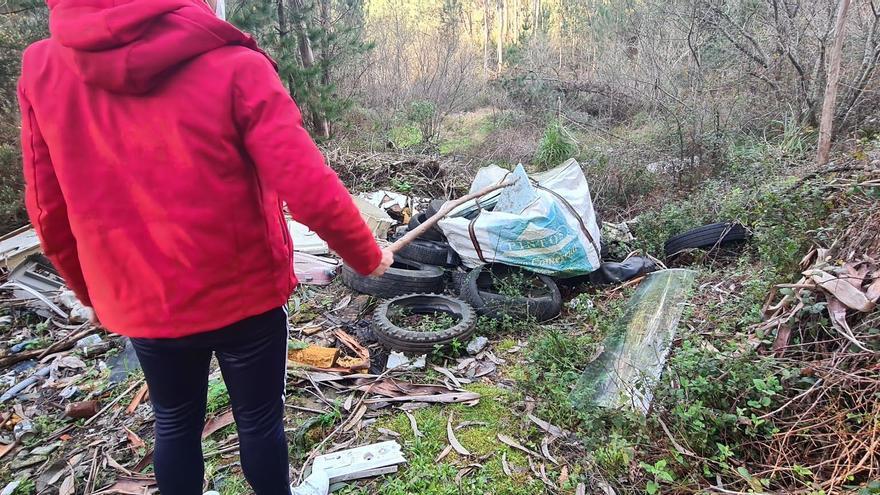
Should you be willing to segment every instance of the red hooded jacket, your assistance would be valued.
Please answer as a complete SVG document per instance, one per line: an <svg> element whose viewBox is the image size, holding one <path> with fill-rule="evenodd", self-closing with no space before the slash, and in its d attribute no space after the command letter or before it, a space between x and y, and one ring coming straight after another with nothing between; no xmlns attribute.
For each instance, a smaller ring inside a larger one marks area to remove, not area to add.
<svg viewBox="0 0 880 495"><path fill-rule="evenodd" d="M345 188L303 128L300 113L284 88L272 63L251 38L217 17L202 0L49 0L51 37L26 49L19 88L27 209L47 255L82 302L93 307L104 325L115 332L136 337L171 338L215 329L285 304L296 282L292 269L292 244L281 209L285 201L293 217L316 232L354 268L365 275L377 268L382 254Z"/></svg>

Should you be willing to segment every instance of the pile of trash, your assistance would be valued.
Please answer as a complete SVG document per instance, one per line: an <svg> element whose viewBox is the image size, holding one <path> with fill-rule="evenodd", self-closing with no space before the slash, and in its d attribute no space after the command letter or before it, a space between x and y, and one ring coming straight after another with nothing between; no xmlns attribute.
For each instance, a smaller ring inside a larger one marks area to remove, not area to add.
<svg viewBox="0 0 880 495"><path fill-rule="evenodd" d="M302 398L288 409L303 414L330 414L340 403L346 419L317 445L310 445L295 494L325 494L335 482L393 472L404 460L394 439L350 449L355 438L328 443L355 434L391 407L409 414L415 409L433 404L477 404L481 397L466 386L493 375L506 361L489 350L487 337L474 335L481 318L541 323L556 319L563 309L560 285L634 284L647 278L645 292L646 304L632 303L631 316L661 311L666 315L645 328L641 317L632 317L635 330L606 343L607 355L596 361L620 370L618 382L586 369L577 396L613 405L615 392L633 387L627 381L662 370L684 292L692 280L689 274L664 275L663 264L653 258L633 255L628 246L632 239L627 223L600 225L581 166L573 159L552 170L529 177L520 165L513 172L493 166L479 171L465 200L418 198L384 190L355 196L355 202L379 243L394 243L418 230L416 239L399 247L392 267L380 278L363 277L339 261L322 238L288 217L295 252L294 272L302 285L329 292L336 276L353 292L316 311L295 311L288 355L290 387ZM33 480L39 493L50 488L72 494L84 486L86 493L153 493L156 489L154 478L148 473L153 453L141 436L151 435L152 420L148 388L138 373L138 361L127 338L107 334L90 325L88 309L79 303L42 253L34 229L25 226L0 238L3 306L9 310L0 320L7 341L0 353L0 405L0 458L16 476L2 493L11 493L22 480ZM227 460L226 467L235 465L238 435L221 433L234 421L229 407L210 412L202 438L217 440L209 456ZM293 442L296 446L322 416L311 416L296 429ZM440 378L426 384L422 372L430 370ZM651 396L642 396L634 406L645 410ZM442 367L428 356L433 354L444 355ZM300 305L298 293L291 305ZM210 379L222 382L218 372Z"/></svg>
<svg viewBox="0 0 880 495"><path fill-rule="evenodd" d="M392 267L380 278L363 277L345 264L340 270L343 283L355 292L384 299L373 314L371 332L387 351L421 356L454 344L467 346L479 318L509 318L540 323L554 319L563 311L558 279L573 283L588 282L598 285L622 283L656 270L659 266L647 257L632 256L621 262L602 262L602 234L592 203L589 187L580 165L572 159L553 169L530 177L521 165L510 171L493 165L479 170L466 197L458 200L411 198L398 193L382 191L365 194L357 199L360 209L379 240L400 244L400 239L419 229L418 237L398 247ZM611 239L632 239L626 224L609 225ZM294 246L307 242L307 236L294 237ZM431 228L418 228L428 221Z"/></svg>

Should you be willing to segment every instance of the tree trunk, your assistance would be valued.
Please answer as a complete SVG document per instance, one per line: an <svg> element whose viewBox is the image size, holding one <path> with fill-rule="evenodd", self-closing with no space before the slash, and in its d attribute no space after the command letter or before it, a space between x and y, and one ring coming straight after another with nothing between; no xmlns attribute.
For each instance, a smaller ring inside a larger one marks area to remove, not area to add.
<svg viewBox="0 0 880 495"><path fill-rule="evenodd" d="M322 31L326 34L321 38L321 58L322 62L321 73L321 83L326 86L330 84L331 77L330 76L330 49L329 36L325 35L329 33L331 28L331 0L320 0L320 18Z"/></svg>
<svg viewBox="0 0 880 495"><path fill-rule="evenodd" d="M521 28L519 17L519 0L514 0L513 9L513 42L516 43L519 41L519 36Z"/></svg>
<svg viewBox="0 0 880 495"><path fill-rule="evenodd" d="M288 35L288 26L286 14L286 9L284 0L277 0L276 4L278 27L279 40L282 41L278 44L283 46L284 42ZM293 78L288 73L287 80L288 92L294 97L296 94L295 87L293 82Z"/></svg>
<svg viewBox="0 0 880 495"><path fill-rule="evenodd" d="M292 0L295 7L300 14L297 27L298 45L303 68L307 70L315 66L315 58L311 42L308 36L308 27L304 18L306 10L302 0ZM315 108L309 108L312 122L315 132L320 136L325 139L330 137L330 130L329 123L325 117ZM317 89L312 85L312 90Z"/></svg>
<svg viewBox="0 0 880 495"><path fill-rule="evenodd" d="M533 0L533 36L537 35L540 28L541 20L541 5L540 0Z"/></svg>
<svg viewBox="0 0 880 495"><path fill-rule="evenodd" d="M503 0L496 0L496 9L498 33L497 40L497 71L499 74L502 70L503 66L504 35L505 33L504 4Z"/></svg>
<svg viewBox="0 0 880 495"><path fill-rule="evenodd" d="M489 70L489 52L490 30L490 15L489 0L483 0L484 13L483 18L483 59L484 73L488 74Z"/></svg>
<svg viewBox="0 0 880 495"><path fill-rule="evenodd" d="M841 53L845 35L845 21L851 0L840 0L838 6L836 17L832 48L830 54L827 81L821 118L817 160L819 165L825 165L828 161L831 143L838 83L840 74Z"/></svg>

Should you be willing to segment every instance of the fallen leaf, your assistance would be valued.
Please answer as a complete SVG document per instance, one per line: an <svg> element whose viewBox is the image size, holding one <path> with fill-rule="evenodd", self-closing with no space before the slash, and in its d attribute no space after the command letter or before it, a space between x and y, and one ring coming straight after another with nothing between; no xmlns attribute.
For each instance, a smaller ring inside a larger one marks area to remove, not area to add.
<svg viewBox="0 0 880 495"><path fill-rule="evenodd" d="M378 428L377 431L382 434L388 436L395 438L396 438L400 437L400 433L397 432L386 428Z"/></svg>
<svg viewBox="0 0 880 495"><path fill-rule="evenodd" d="M575 495L586 495L586 485L583 483L579 483L576 488L575 491Z"/></svg>
<svg viewBox="0 0 880 495"><path fill-rule="evenodd" d="M368 399L363 402L367 403L394 402L410 402L443 403L464 403L473 401L481 398L480 394L471 392L462 392L458 393L453 393L429 395L414 395L398 397L388 397L384 398Z"/></svg>
<svg viewBox="0 0 880 495"><path fill-rule="evenodd" d="M504 434L498 433L497 438L503 443L511 447L521 451L531 456L538 458L542 458L542 455L538 453L527 448L514 439Z"/></svg>
<svg viewBox="0 0 880 495"><path fill-rule="evenodd" d="M153 451L151 450L145 454L143 458L134 466L133 471L138 473L143 472L146 468L152 464L153 456Z"/></svg>
<svg viewBox="0 0 880 495"><path fill-rule="evenodd" d="M497 370L497 366L491 362L485 363L479 363L474 371L473 378L479 378L493 373Z"/></svg>
<svg viewBox="0 0 880 495"><path fill-rule="evenodd" d="M71 472L64 480L61 485L59 489L59 495L75 495L75 475Z"/></svg>
<svg viewBox="0 0 880 495"><path fill-rule="evenodd" d="M130 476L133 474L129 470L121 465L107 452L106 458L108 465L126 475Z"/></svg>
<svg viewBox="0 0 880 495"><path fill-rule="evenodd" d="M456 476L455 481L457 485L460 484L463 477L468 475L483 467L481 464L471 464L459 470Z"/></svg>
<svg viewBox="0 0 880 495"><path fill-rule="evenodd" d="M231 409L224 412L211 418L204 426L202 434L202 439L205 439L217 431L234 423L235 421Z"/></svg>
<svg viewBox="0 0 880 495"><path fill-rule="evenodd" d="M318 325L308 325L297 330L303 334L307 336L311 336L316 334L322 331L322 326Z"/></svg>
<svg viewBox="0 0 880 495"><path fill-rule="evenodd" d="M832 326L837 330L840 335L853 344L863 350L868 351L862 342L858 341L854 336L850 327L846 319L847 307L840 301L833 297L829 296L827 308L832 322Z"/></svg>
<svg viewBox="0 0 880 495"><path fill-rule="evenodd" d="M541 429L546 432L554 436L559 437L567 436L569 434L559 427L555 426L550 423L539 418L530 413L527 416L529 420L530 420Z"/></svg>
<svg viewBox="0 0 880 495"><path fill-rule="evenodd" d="M451 380L456 387L461 388L463 385L455 375L451 371L446 368L434 365L436 366L431 367L436 371L442 374Z"/></svg>
<svg viewBox="0 0 880 495"><path fill-rule="evenodd" d="M465 428L475 426L487 426L488 424L489 423L478 421L464 421L466 422L459 423L455 428L456 431Z"/></svg>
<svg viewBox="0 0 880 495"><path fill-rule="evenodd" d="M458 440L455 435L452 425L452 414L450 414L447 423L447 434L449 442L456 452L463 456L470 456L471 454Z"/></svg>
<svg viewBox="0 0 880 495"><path fill-rule="evenodd" d="M133 450L137 450L139 448L145 447L145 443L139 436L127 428L124 427L129 441Z"/></svg>
<svg viewBox="0 0 880 495"><path fill-rule="evenodd" d="M530 468L533 474L537 477L547 486L556 492L559 488L547 477L545 465L542 462L537 468L531 457L529 457L528 460Z"/></svg>
<svg viewBox="0 0 880 495"><path fill-rule="evenodd" d="M878 299L880 299L880 271L876 271L871 275L874 279L872 283L867 287L866 292L866 297L871 301L876 303L880 302Z"/></svg>
<svg viewBox="0 0 880 495"><path fill-rule="evenodd" d="M803 274L811 277L820 287L831 294L838 299L845 305L850 308L862 312L870 312L876 306L874 302L868 300L864 293L845 280L842 280L821 270L808 270Z"/></svg>
<svg viewBox="0 0 880 495"><path fill-rule="evenodd" d="M404 410L404 414L406 415L409 420L411 428L413 432L414 436L419 438L424 436L422 432L419 429L417 425L416 420L413 414L409 410Z"/></svg>
<svg viewBox="0 0 880 495"><path fill-rule="evenodd" d="M334 306L332 310L333 312L338 311L346 307L351 303L352 297L350 294L342 299Z"/></svg>
<svg viewBox="0 0 880 495"><path fill-rule="evenodd" d="M355 394L351 393L353 394L349 394L349 395L343 404L343 408L347 411L351 411L352 405L353 407L354 396Z"/></svg>
<svg viewBox="0 0 880 495"><path fill-rule="evenodd" d="M560 485L564 485L568 482L569 478L569 471L568 466L563 466L561 470L560 474L558 478L558 484Z"/></svg>
<svg viewBox="0 0 880 495"><path fill-rule="evenodd" d="M453 448L451 445L447 445L444 449L438 456L435 460L435 462L439 462L445 458L448 454L452 452Z"/></svg>
<svg viewBox="0 0 880 495"><path fill-rule="evenodd" d="M546 436L542 439L541 446L541 451L546 459L555 464L559 464L557 460L552 456L549 450L549 446L555 438L553 438Z"/></svg>
<svg viewBox="0 0 880 495"><path fill-rule="evenodd" d="M342 431L347 432L352 430L360 421L367 412L367 406L362 404L350 417L343 427Z"/></svg>
<svg viewBox="0 0 880 495"><path fill-rule="evenodd" d="M120 479L109 488L100 492L96 492L96 495L110 494L129 495L142 495L154 493L156 484L155 480L149 479L144 480L136 479Z"/></svg>
<svg viewBox="0 0 880 495"><path fill-rule="evenodd" d="M507 461L506 452L502 452L502 468L504 473L509 477L513 476L513 474L510 466Z"/></svg>

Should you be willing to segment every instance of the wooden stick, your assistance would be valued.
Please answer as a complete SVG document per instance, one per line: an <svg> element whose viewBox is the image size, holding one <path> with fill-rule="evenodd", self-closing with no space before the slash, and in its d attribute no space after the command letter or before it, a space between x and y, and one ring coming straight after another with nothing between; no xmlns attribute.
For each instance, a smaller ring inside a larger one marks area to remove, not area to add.
<svg viewBox="0 0 880 495"><path fill-rule="evenodd" d="M96 327L91 327L75 333L63 341L54 344L44 350L37 358L41 359L47 355L58 350L66 350L74 346L77 341L85 337L98 330ZM88 322L81 325L77 330L87 327L89 324Z"/></svg>
<svg viewBox="0 0 880 495"><path fill-rule="evenodd" d="M400 249L409 244L435 225L451 211L455 208L469 201L483 196L500 189L512 186L517 180L513 180L490 186L474 193L469 194L455 200L446 202L442 208L435 214L426 220L414 229L409 231L404 235L390 245L389 250L394 253L398 252Z"/></svg>

